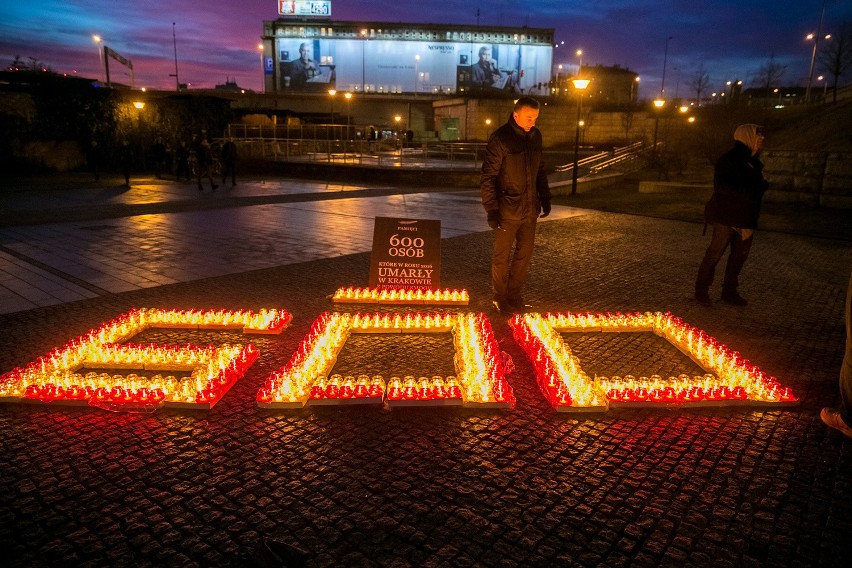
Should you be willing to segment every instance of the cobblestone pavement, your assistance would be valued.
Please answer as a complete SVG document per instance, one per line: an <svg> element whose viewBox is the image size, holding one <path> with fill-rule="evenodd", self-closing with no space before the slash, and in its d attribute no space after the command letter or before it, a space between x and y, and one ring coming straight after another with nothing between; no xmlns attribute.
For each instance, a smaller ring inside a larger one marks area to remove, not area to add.
<svg viewBox="0 0 852 568"><path fill-rule="evenodd" d="M818 418L819 407L838 402L837 381L843 346L842 306L852 261L849 242L771 232L759 232L743 276L741 293L751 301L748 307L700 306L691 299L692 279L707 240L698 224L622 214L587 212L540 224L527 298L537 311L669 311L725 343L794 390L802 404L781 410L737 408L611 410L605 414L575 415L554 412L541 396L528 360L512 339L505 318L489 309L489 231L472 231L443 239L442 285L471 291L470 311L486 311L501 347L515 362L509 378L518 402L512 411L439 408L323 407L286 411L259 410L254 397L268 374L286 362L319 313L339 309L327 297L339 287L366 283L370 253L361 252L139 289L0 315L0 373L25 363L133 307L230 308L285 307L295 318L281 336L252 336L262 356L212 410L125 414L98 409L0 404L0 543L7 566L282 566L268 550L276 542L303 550L307 566L835 566L852 553L852 441L828 430ZM648 342L578 337L574 346L602 374L676 364L647 351ZM445 371L452 363L442 346L423 338L403 343L392 358L352 346L337 363L353 369L390 361L417 374ZM234 332L147 330L139 340L160 343L218 343L234 341Z"/></svg>

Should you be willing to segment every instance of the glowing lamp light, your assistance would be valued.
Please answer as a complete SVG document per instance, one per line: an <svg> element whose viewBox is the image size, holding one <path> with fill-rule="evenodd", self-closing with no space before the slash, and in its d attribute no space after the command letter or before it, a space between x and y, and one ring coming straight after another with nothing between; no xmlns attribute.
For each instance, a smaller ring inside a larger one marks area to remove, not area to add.
<svg viewBox="0 0 852 568"><path fill-rule="evenodd" d="M245 310L170 310L144 308L131 310L25 365L0 376L0 402L35 402L93 406L120 411L151 411L161 406L211 409L257 359L259 352L253 344L212 346L136 345L123 342L149 327L200 329L240 329L245 333L280 333L293 317L284 310L262 310L257 313ZM113 371L143 370L146 376L106 372L79 372L87 367Z"/></svg>
<svg viewBox="0 0 852 568"><path fill-rule="evenodd" d="M466 289L441 289L437 290L418 288L360 288L352 286L338 289L332 297L333 303L378 304L406 304L447 305L467 305L469 301L469 295Z"/></svg>
<svg viewBox="0 0 852 568"><path fill-rule="evenodd" d="M780 407L798 404L798 399L789 388L781 386L776 378L769 376L723 344L669 313L615 313L600 314L560 313L514 315L509 324L515 339L528 355L534 367L537 380L543 394L557 411L604 411L610 407L626 407L671 405L690 406L746 405L768 407ZM590 378L581 368L580 363L560 336L560 332L631 332L650 331L670 342L708 372L703 375L690 376L686 374L664 378L657 375L636 377L632 375Z"/></svg>
<svg viewBox="0 0 852 568"><path fill-rule="evenodd" d="M460 405L478 407L511 408L515 403L513 390L506 380L501 356L489 322L483 313L441 314L406 313L402 314L375 313L351 314L326 312L318 317L288 363L271 374L257 394L257 405L262 408L300 408L308 404L353 404L384 401L388 406L425 405ZM401 333L446 333L453 333L456 374L452 376L418 377L414 374L385 379L379 375L342 376L330 373L350 333L386 334Z"/></svg>

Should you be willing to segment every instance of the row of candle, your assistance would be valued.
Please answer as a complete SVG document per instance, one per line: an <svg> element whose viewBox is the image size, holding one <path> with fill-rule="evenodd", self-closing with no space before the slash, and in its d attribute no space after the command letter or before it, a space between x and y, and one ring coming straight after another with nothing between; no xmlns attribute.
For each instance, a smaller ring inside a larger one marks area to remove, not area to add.
<svg viewBox="0 0 852 568"><path fill-rule="evenodd" d="M149 378L132 373L126 375L90 372L85 374L66 371L43 377L31 382L22 381L14 384L14 388L3 389L6 385L0 385L0 396L13 397L49 402L66 400L71 401L104 399L107 392L112 402L151 402L151 396L158 402L189 404L211 404L218 400L237 379L241 377L259 356L259 351L252 345L244 345L229 345L193 349L193 367L190 375L179 379L172 376L155 375ZM136 367L146 366L144 354L156 351L150 345L140 349L135 346L112 346L126 349L124 355L136 354L139 358ZM107 358L92 363L107 366L113 364ZM126 363L133 360L130 355L120 361ZM171 351L168 347L161 351Z"/></svg>
<svg viewBox="0 0 852 568"><path fill-rule="evenodd" d="M328 378L322 377L312 384L310 395L311 400L317 400L376 399L380 401L384 396L386 386L383 378L380 374L375 376L361 375L356 376L335 374Z"/></svg>
<svg viewBox="0 0 852 568"><path fill-rule="evenodd" d="M389 402L400 401L416 401L420 402L437 401L458 401L458 405L462 403L462 392L456 377L452 376L443 377L439 376L416 378L412 376L406 376L402 378L392 376L388 383L387 398Z"/></svg>
<svg viewBox="0 0 852 568"><path fill-rule="evenodd" d="M408 400L432 400L449 390L455 396L457 386L466 404L514 405L514 396L503 372L496 341L487 318L482 314L346 314L325 312L318 317L288 363L271 374L257 395L258 404L263 407L276 406L298 406L323 393L328 394L327 377L350 333L425 332L452 331L456 352L455 363L458 376L446 386L434 385L420 389L421 385L407 384L405 379L387 386L388 400L401 396Z"/></svg>
<svg viewBox="0 0 852 568"><path fill-rule="evenodd" d="M551 322L550 313L544 317L538 314L518 314L511 318L509 324L515 339L528 355L533 363L538 384L543 394L553 407L560 409L570 407L603 410L607 407L605 393L598 389L582 369L579 361L564 343Z"/></svg>
<svg viewBox="0 0 852 568"><path fill-rule="evenodd" d="M464 390L465 404L482 404L514 407L515 401L513 390L506 380L501 353L488 318L482 313L468 313L458 315L458 323L453 329L453 335L456 352L455 361L458 378Z"/></svg>
<svg viewBox="0 0 852 568"><path fill-rule="evenodd" d="M292 321L292 315L285 310L271 309L262 309L258 312L247 310L186 310L143 308L138 310L140 330L149 327L185 327L196 326L206 328L220 328L235 327L242 328L246 333L259 332L279 333Z"/></svg>
<svg viewBox="0 0 852 568"><path fill-rule="evenodd" d="M351 287L340 288L333 294L332 301L340 303L411 303L467 305L469 301L468 291L464 289L437 289L439 290L416 288L361 288Z"/></svg>
<svg viewBox="0 0 852 568"><path fill-rule="evenodd" d="M260 352L252 345L195 346L118 344L149 327L196 327L201 326L227 328L237 326L262 332L279 332L291 319L290 314L282 310L262 310L258 313L245 310L168 310L143 308L131 310L70 341L27 364L0 376L0 398L11 400L25 399L47 401L104 400L108 395L112 402L171 402L209 404L218 400L226 389L249 368ZM192 372L188 379L164 378L157 374L149 380L134 374L89 373L82 375L75 371L85 366L115 369L182 370Z"/></svg>
<svg viewBox="0 0 852 568"><path fill-rule="evenodd" d="M541 390L553 407L584 409L595 407L603 409L608 402L626 403L641 402L682 403L699 403L725 401L749 401L753 403L788 404L798 402L792 390L781 386L775 378L769 376L736 353L699 330L668 313L652 312L623 314L618 312L599 314L529 314L513 316L509 323L515 338L532 360ZM567 331L651 331L671 342L699 364L713 373L692 377L681 375L665 381L655 375L650 378L618 377L598 377L593 381L583 372L579 362L558 333Z"/></svg>

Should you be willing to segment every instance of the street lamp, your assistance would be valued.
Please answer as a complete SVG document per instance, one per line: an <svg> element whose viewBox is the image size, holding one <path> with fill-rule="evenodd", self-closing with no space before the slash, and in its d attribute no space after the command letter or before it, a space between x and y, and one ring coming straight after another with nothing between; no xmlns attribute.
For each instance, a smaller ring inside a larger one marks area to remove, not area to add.
<svg viewBox="0 0 852 568"><path fill-rule="evenodd" d="M655 124L653 140L652 151L652 157L656 160L657 147L657 143L659 120L659 115L661 110L665 103L664 99L655 99L653 102L655 109Z"/></svg>
<svg viewBox="0 0 852 568"><path fill-rule="evenodd" d="M103 53L101 48L102 38L100 35L93 35L92 38L96 45L98 56L98 66L101 83L104 81L103 74L104 65L103 62Z"/></svg>
<svg viewBox="0 0 852 568"><path fill-rule="evenodd" d="M823 99L822 97L823 102L825 102L827 95L827 78L823 75L819 75L817 78L818 81L822 81L824 86L823 93Z"/></svg>
<svg viewBox="0 0 852 568"><path fill-rule="evenodd" d="M665 85L665 80L667 61L667 55L668 51L669 43L673 36L669 36L666 40L664 54L664 58L662 76L661 82L660 97L661 99L664 95Z"/></svg>
<svg viewBox="0 0 852 568"><path fill-rule="evenodd" d="M335 96L337 92L335 89L329 89L328 92L331 102L331 123L328 128L329 152L328 151L329 158L329 162L331 159L331 147L330 142L332 137L332 133L334 125L334 104Z"/></svg>
<svg viewBox="0 0 852 568"><path fill-rule="evenodd" d="M347 103L347 138L350 138L351 114L351 100L353 95L351 92L347 92L343 95Z"/></svg>
<svg viewBox="0 0 852 568"><path fill-rule="evenodd" d="M631 85L629 104L632 105L634 101L634 98L638 99L638 84L640 81L640 77L637 75Z"/></svg>
<svg viewBox="0 0 852 568"><path fill-rule="evenodd" d="M262 43L260 43L256 46L259 52L261 65L261 77L263 92L265 92L265 72L264 59L264 55L263 51L264 47Z"/></svg>
<svg viewBox="0 0 852 568"><path fill-rule="evenodd" d="M556 88L556 93L558 94L560 93L559 80L560 73L564 65L560 64L557 67L556 80L555 84Z"/></svg>
<svg viewBox="0 0 852 568"><path fill-rule="evenodd" d="M572 176L572 184L571 195L575 195L577 191L579 147L580 128L581 116L581 107L582 93L588 86L590 81L586 79L574 79L572 81L573 85L577 91L578 96L577 111L577 119L575 127L575 135L574 154Z"/></svg>
<svg viewBox="0 0 852 568"><path fill-rule="evenodd" d="M579 58L578 75L580 74L582 67L582 61L583 51L579 48L576 52L577 57Z"/></svg>
<svg viewBox="0 0 852 568"><path fill-rule="evenodd" d="M816 34L811 33L806 36L806 39L813 42L812 52L807 85L805 96L805 102L810 102L810 96L813 77L814 67L819 38L822 33L822 27L825 11L825 0L823 0L820 18ZM825 38L828 39L829 35Z"/></svg>

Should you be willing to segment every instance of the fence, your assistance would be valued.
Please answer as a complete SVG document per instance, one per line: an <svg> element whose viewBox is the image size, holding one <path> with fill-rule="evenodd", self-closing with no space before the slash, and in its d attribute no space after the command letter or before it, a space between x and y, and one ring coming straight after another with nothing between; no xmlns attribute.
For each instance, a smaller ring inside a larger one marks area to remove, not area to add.
<svg viewBox="0 0 852 568"><path fill-rule="evenodd" d="M398 167L415 168L420 167L462 169L477 169L481 166L485 148L485 143L408 142L401 138L396 131L384 130L377 131L380 137L375 140L369 139L366 128L349 125L324 124L286 125L253 125L233 124L228 127L227 135L239 143L241 156L257 159L363 165L374 167Z"/></svg>

